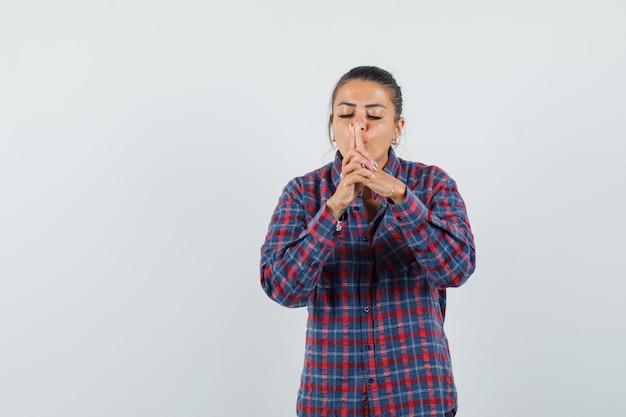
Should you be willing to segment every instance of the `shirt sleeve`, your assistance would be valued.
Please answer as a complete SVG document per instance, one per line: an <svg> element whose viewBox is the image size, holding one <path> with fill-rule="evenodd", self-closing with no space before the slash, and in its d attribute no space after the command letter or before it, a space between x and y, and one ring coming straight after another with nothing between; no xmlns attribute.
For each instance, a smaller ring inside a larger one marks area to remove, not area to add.
<svg viewBox="0 0 626 417"><path fill-rule="evenodd" d="M387 219L405 240L416 260L422 267L431 286L440 289L462 285L475 270L475 246L464 202L453 179L440 169L433 167L433 172L424 184L429 188L425 194L427 198L420 199L416 190L408 187L406 199L401 204L391 204Z"/></svg>
<svg viewBox="0 0 626 417"><path fill-rule="evenodd" d="M296 180L292 180L284 189L272 216L264 243L261 248L261 285L268 296L279 304L289 307L300 307L305 305L316 286L322 271L322 266L330 254L338 236L341 232L337 230L337 219L325 210L325 204L315 211L315 205L304 202L303 189Z"/></svg>

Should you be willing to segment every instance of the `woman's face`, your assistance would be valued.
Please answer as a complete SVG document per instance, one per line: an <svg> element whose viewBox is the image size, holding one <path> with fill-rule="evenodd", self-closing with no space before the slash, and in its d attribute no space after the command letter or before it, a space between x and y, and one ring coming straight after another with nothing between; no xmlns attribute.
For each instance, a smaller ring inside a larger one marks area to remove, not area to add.
<svg viewBox="0 0 626 417"><path fill-rule="evenodd" d="M395 109L391 100L390 91L385 87L373 81L351 80L339 88L336 94L331 117L331 127L339 150L342 155L346 155L349 150L353 134L350 126L356 124L360 125L364 145L366 150L382 169L387 160L388 150L392 143L401 133L404 126L404 118L395 119Z"/></svg>

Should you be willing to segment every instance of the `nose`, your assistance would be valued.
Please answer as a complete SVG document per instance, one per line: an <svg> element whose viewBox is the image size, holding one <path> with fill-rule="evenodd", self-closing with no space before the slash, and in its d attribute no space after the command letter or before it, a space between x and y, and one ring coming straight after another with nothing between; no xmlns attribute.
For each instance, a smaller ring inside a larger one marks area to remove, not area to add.
<svg viewBox="0 0 626 417"><path fill-rule="evenodd" d="M354 123L356 128L362 131L366 131L366 123L367 119L361 114L360 113L356 113Z"/></svg>

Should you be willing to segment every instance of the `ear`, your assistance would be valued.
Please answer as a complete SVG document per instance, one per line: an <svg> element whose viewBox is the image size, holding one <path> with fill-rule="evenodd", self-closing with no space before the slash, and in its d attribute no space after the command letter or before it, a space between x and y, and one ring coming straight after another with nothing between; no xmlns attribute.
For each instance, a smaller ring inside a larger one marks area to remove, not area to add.
<svg viewBox="0 0 626 417"><path fill-rule="evenodd" d="M333 125L332 124L333 121L334 115L332 112L329 116L329 124Z"/></svg>
<svg viewBox="0 0 626 417"><path fill-rule="evenodd" d="M395 134L395 138L397 139L401 134L404 128L405 124L405 119L402 117L401 117L396 121Z"/></svg>

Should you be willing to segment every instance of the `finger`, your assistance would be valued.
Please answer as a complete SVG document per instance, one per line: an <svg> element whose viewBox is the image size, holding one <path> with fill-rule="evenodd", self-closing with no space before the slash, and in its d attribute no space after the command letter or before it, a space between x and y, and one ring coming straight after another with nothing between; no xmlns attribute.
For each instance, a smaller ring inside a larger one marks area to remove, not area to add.
<svg viewBox="0 0 626 417"><path fill-rule="evenodd" d="M349 127L351 140L350 141L350 149L353 150L357 148L356 139L356 126L352 124L350 124Z"/></svg>
<svg viewBox="0 0 626 417"><path fill-rule="evenodd" d="M354 125L355 135L355 148L360 152L366 155L367 153L365 150L364 143L362 135L362 128L360 124L356 124Z"/></svg>
<svg viewBox="0 0 626 417"><path fill-rule="evenodd" d="M342 160L342 177L355 170L361 168L365 168L373 172L377 171L377 163L371 159L361 153L357 150L349 152Z"/></svg>
<svg viewBox="0 0 626 417"><path fill-rule="evenodd" d="M343 158L342 163L342 170L340 174L341 178L345 177L352 172L362 167L363 164L362 159L359 154L355 151L350 151L347 156Z"/></svg>
<svg viewBox="0 0 626 417"><path fill-rule="evenodd" d="M348 165L352 162L355 155L355 151L353 150L349 150L346 155L343 155L342 164L342 170L345 170Z"/></svg>
<svg viewBox="0 0 626 417"><path fill-rule="evenodd" d="M366 171L370 173L365 176L354 173L349 175L343 179L345 187L359 187L363 185L366 185L375 179L373 173Z"/></svg>
<svg viewBox="0 0 626 417"><path fill-rule="evenodd" d="M376 162L367 151L365 148L365 143L363 137L363 127L359 124L355 124L355 145L356 149L368 162L364 164L367 166L373 171L375 171L377 167L377 163Z"/></svg>
<svg viewBox="0 0 626 417"><path fill-rule="evenodd" d="M356 176L361 178L356 182L360 182L368 180L372 180L376 179L374 172L363 163L358 162L350 163L350 166L341 173L344 178L352 177L352 181L355 181L354 177Z"/></svg>
<svg viewBox="0 0 626 417"><path fill-rule="evenodd" d="M346 155L343 155L342 166L343 170L352 160L352 158L356 149L356 135L354 126L351 122L348 126L348 132L350 140L349 141L349 150Z"/></svg>

